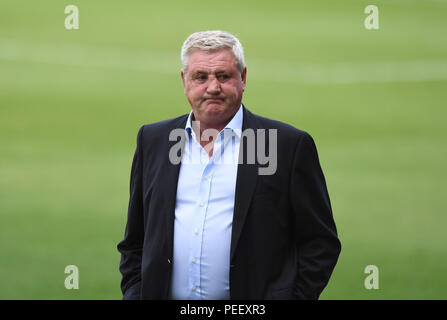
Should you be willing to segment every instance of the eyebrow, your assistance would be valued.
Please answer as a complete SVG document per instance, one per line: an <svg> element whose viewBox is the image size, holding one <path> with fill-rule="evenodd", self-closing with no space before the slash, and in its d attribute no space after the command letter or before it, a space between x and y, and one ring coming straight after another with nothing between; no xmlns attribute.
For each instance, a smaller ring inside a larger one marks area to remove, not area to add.
<svg viewBox="0 0 447 320"><path fill-rule="evenodd" d="M194 72L193 71L192 75L200 75L204 74L208 75L209 74L223 74L227 73L230 74L233 72L226 70L219 70L213 73L208 73L210 72L202 70L198 70Z"/></svg>

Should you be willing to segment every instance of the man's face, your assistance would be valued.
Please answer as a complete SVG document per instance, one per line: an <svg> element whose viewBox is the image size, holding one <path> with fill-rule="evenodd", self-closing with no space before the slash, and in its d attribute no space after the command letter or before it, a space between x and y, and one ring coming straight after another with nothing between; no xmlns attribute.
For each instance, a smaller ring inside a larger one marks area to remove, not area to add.
<svg viewBox="0 0 447 320"><path fill-rule="evenodd" d="M221 130L231 119L239 108L246 85L246 68L240 73L237 67L236 60L230 48L226 48L213 51L206 51L198 50L191 53L187 65L187 70L182 70L181 74L184 87L184 91L192 108L196 121L200 121L202 127L212 127Z"/></svg>

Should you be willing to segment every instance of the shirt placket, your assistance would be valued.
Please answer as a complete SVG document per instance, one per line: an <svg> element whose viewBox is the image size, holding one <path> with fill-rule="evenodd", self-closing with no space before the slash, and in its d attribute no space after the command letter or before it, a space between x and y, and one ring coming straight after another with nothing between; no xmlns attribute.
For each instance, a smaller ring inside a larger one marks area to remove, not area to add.
<svg viewBox="0 0 447 320"><path fill-rule="evenodd" d="M193 148L196 148L196 155L199 155L200 159L200 165L199 167L202 173L201 175L200 182L199 191L196 203L196 211L193 218L191 239L189 257L189 267L190 273L189 284L192 299L199 299L203 298L203 291L201 285L201 256L203 241L203 235L207 209L210 195L213 170L213 163L212 158L203 157L204 150L194 138L193 144Z"/></svg>

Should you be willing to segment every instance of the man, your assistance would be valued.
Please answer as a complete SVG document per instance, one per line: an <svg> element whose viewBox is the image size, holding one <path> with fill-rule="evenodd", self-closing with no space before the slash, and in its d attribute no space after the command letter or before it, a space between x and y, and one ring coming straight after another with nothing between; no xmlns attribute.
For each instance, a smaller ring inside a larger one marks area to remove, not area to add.
<svg viewBox="0 0 447 320"><path fill-rule="evenodd" d="M220 31L207 31L191 34L183 45L181 54L183 65L181 73L185 94L192 108L188 115L144 126L139 130L131 174L129 210L124 239L117 245L121 255L120 270L123 276L121 284L124 299L317 299L327 283L338 258L341 248L331 210L330 202L314 142L310 135L286 124L255 115L242 105L247 73L241 43L233 35ZM264 150L270 150L266 158Z"/></svg>

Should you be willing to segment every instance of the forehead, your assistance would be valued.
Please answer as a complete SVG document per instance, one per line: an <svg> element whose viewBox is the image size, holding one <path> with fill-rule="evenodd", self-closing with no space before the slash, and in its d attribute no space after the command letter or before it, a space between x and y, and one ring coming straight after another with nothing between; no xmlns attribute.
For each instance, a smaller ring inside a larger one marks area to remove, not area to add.
<svg viewBox="0 0 447 320"><path fill-rule="evenodd" d="M237 68L236 65L236 60L230 48L225 48L211 51L197 50L192 52L189 57L187 65L188 71L203 71L212 72L217 70L226 70L230 71Z"/></svg>

